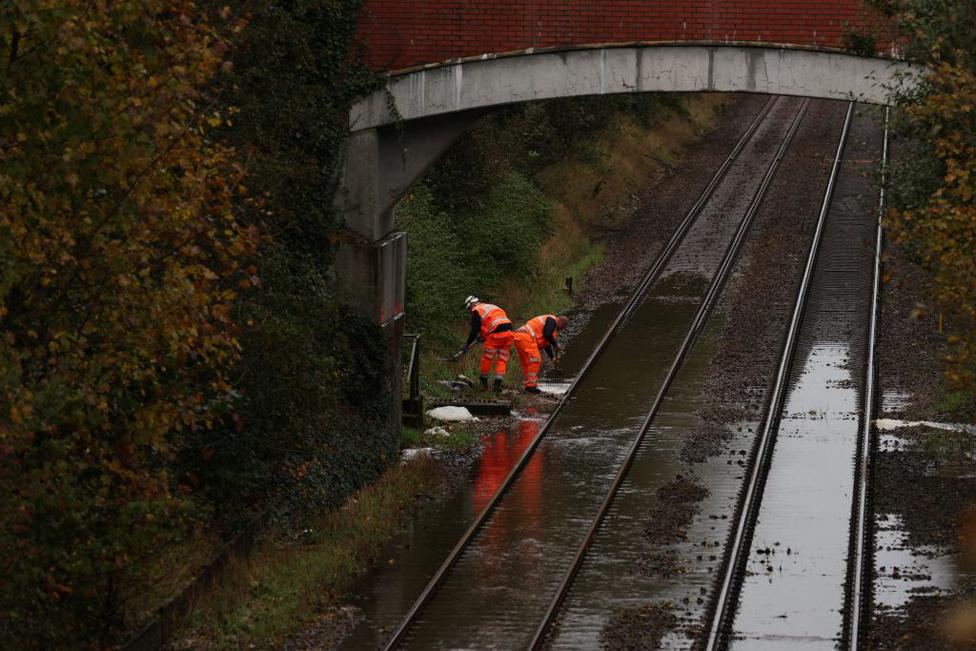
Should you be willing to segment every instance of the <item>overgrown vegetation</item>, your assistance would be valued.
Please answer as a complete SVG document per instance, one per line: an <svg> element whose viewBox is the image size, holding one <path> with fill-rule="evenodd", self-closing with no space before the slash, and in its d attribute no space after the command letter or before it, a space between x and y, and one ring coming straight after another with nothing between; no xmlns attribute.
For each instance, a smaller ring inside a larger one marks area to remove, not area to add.
<svg viewBox="0 0 976 651"><path fill-rule="evenodd" d="M921 87L900 99L895 128L904 149L895 164L891 183L893 206L886 219L896 242L902 246L916 263L934 274L927 309L947 313L952 333L948 341L951 351L946 360L946 378L951 388L964 389L971 395L976 364L976 256L976 206L973 201L976 190L976 114L973 109L976 101L976 5L959 0L872 0L872 5L893 21L904 38L907 57L932 68Z"/></svg>
<svg viewBox="0 0 976 651"><path fill-rule="evenodd" d="M240 220L259 229L265 238L254 266L257 283L248 283L235 307L242 352L235 388L240 395L234 420L220 430L196 437L188 454L204 495L229 531L279 494L292 517L324 505L334 506L359 485L375 478L396 454L396 440L385 428L384 347L377 327L337 300L329 278L334 241L342 222L333 207L335 170L347 129L348 104L377 85L377 77L355 62L354 39L359 0L304 0L297 2L255 0L249 4L248 23L235 42L231 68L217 79L223 103L233 111L233 119L221 127L220 136L246 156L251 201L238 205Z"/></svg>
<svg viewBox="0 0 976 651"><path fill-rule="evenodd" d="M376 328L345 308L333 295L328 280L332 242L339 225L331 207L334 175L350 100L376 84L353 51L357 0L255 0L228 8L219 3L178 1L13 0L0 7L0 285L0 629L0 647L102 648L145 617L147 587L182 570L171 563L196 558L188 549L209 549L258 509L274 503L291 510L337 504L350 491L380 474L397 446L383 427L383 351Z"/></svg>
<svg viewBox="0 0 976 651"><path fill-rule="evenodd" d="M440 464L428 457L420 457L406 464L390 469L380 480L361 490L341 509L334 509L309 518L301 532L295 538L279 537L268 541L247 561L237 561L220 587L198 605L177 648L207 649L232 648L279 648L287 639L320 615L335 596L348 588L354 579L374 563L382 548L419 505L419 498L429 498L444 481Z"/></svg>

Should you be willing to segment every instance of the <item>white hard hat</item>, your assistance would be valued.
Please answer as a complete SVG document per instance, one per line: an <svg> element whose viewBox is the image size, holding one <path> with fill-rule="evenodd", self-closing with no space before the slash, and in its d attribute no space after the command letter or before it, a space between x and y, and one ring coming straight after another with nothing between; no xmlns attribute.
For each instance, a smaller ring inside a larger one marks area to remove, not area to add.
<svg viewBox="0 0 976 651"><path fill-rule="evenodd" d="M470 309L474 305L480 302L479 298L473 295L469 295L465 300L465 308Z"/></svg>

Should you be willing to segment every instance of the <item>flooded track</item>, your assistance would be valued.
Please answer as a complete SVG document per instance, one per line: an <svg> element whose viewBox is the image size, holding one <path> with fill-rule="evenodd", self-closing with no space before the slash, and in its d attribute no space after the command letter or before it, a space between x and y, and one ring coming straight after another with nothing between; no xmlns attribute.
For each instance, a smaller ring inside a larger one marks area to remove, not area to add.
<svg viewBox="0 0 976 651"><path fill-rule="evenodd" d="M710 453L688 465L688 445L702 428L701 413L718 408L734 412L733 405L719 404L706 392L707 374L724 367L726 381L744 387L741 391L750 402L768 402L769 388L755 361L763 358L756 350L744 357L717 360L726 323L748 323L750 328L782 332L773 339L782 342L791 312L802 264L776 263L770 272L777 282L776 290L756 276L756 268L772 264L759 258L803 255L816 222L844 118L846 104L814 101L771 188L756 224L758 238L746 252L746 263L736 294L764 292L760 307L738 300L726 304L694 347L664 401L597 535L552 629L549 646L562 649L623 648L689 648L702 640L701 626L721 563L722 549L743 481L743 470L756 422L727 420L732 430L726 454ZM796 240L787 247L783 236Z"/></svg>
<svg viewBox="0 0 976 651"><path fill-rule="evenodd" d="M390 642L423 648L518 647L528 644L583 537L661 387L715 275L761 181L802 105L802 100L778 99L708 196L684 234L624 309L620 320L598 350L594 361L576 380L577 388L543 427L537 449L526 451L526 462L486 508L486 514L442 567Z"/></svg>
<svg viewBox="0 0 976 651"><path fill-rule="evenodd" d="M775 392L757 446L749 480L729 544L728 555L705 648L836 648L857 625L848 602L848 591L861 591L850 573L863 573L863 528L854 537L862 508L859 474L866 470L858 454L867 419L864 415L869 325L873 309L877 199L874 174L882 153L882 128L877 109L861 108L850 119L850 140L844 149L832 200L825 203L821 250L810 255L808 295L801 289L795 313L796 349L788 342L779 371L781 391Z"/></svg>

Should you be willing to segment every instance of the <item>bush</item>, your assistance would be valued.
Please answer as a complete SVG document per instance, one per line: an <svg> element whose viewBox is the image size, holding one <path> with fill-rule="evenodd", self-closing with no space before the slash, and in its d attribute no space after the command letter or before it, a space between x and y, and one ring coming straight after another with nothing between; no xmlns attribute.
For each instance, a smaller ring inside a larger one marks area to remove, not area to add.
<svg viewBox="0 0 976 651"><path fill-rule="evenodd" d="M411 329L425 332L429 338L446 345L458 345L454 329L468 319L462 307L465 296L474 292L487 301L505 279L515 276L530 279L537 269L540 248L550 230L550 206L537 187L520 174L510 173L501 183L493 187L484 199L482 207L467 212L449 213L437 205L430 190L423 184L416 186L397 208L398 226L409 233L410 252L407 261L407 318Z"/></svg>
<svg viewBox="0 0 976 651"><path fill-rule="evenodd" d="M316 261L291 254L279 243L268 246L260 267L261 287L244 295L237 308L237 319L245 327L241 340L244 354L237 386L241 394L234 426L200 435L188 463L219 520L231 531L254 514L255 500L259 506L275 495L283 495L295 515L323 506L335 506L350 492L375 477L396 455L395 433L384 431L387 390L384 373L385 352L378 327L336 301Z"/></svg>

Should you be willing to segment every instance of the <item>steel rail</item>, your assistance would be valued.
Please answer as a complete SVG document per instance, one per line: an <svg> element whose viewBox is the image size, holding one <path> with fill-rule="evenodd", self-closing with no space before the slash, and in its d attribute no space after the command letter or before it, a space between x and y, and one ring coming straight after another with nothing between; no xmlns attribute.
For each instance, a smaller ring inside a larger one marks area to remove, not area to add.
<svg viewBox="0 0 976 651"><path fill-rule="evenodd" d="M601 526L661 406L668 391L693 344L702 330L740 252L742 245L777 170L808 108L810 100L804 99L765 174L735 232L714 275L693 321L673 360L649 410L622 463L614 480L575 555L530 644L529 649L538 649L543 646L560 608L569 592L589 549Z"/></svg>
<svg viewBox="0 0 976 651"><path fill-rule="evenodd" d="M526 449L495 494L476 519L465 532L418 597L384 646L387 651L398 647L404 640L414 620L443 582L446 576L487 520L502 497L514 483L516 478L525 467L537 447L582 380L599 357L622 323L635 308L683 239L719 183L778 99L774 96L766 103L740 138L731 152L707 184L698 199L689 210L655 261L648 269L598 343L556 406L550 414L533 441Z"/></svg>
<svg viewBox="0 0 976 651"><path fill-rule="evenodd" d="M853 560L849 567L851 573L847 582L850 587L846 616L845 637L849 649L856 651L860 646L862 609L866 609L865 570L866 547L869 531L869 493L871 474L871 458L873 450L872 424L875 405L875 350L882 266L881 258L884 245L884 236L882 223L885 201L885 189L888 155L888 138L890 109L886 107L885 114L883 149L881 163L881 184L878 207L869 333L864 396L865 400L855 473L857 497L854 503L854 548L851 554Z"/></svg>
<svg viewBox="0 0 976 651"><path fill-rule="evenodd" d="M731 535L724 575L715 602L715 608L705 644L706 651L714 651L720 644L721 625L733 614L736 597L733 588L733 581L748 558L743 551L748 549L746 537L750 530L748 523L757 515L765 468L770 460L774 441L774 433L778 425L801 321L803 316L822 237L852 118L854 103L850 102L831 171L806 265L797 296L764 425L753 460L736 527Z"/></svg>

